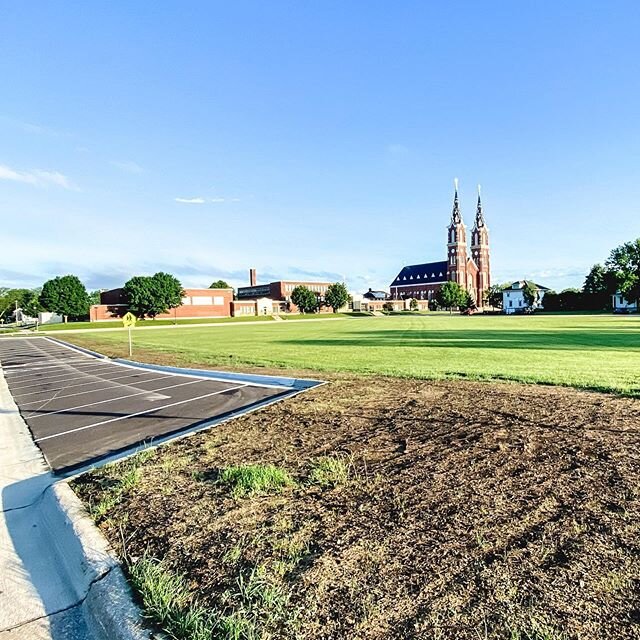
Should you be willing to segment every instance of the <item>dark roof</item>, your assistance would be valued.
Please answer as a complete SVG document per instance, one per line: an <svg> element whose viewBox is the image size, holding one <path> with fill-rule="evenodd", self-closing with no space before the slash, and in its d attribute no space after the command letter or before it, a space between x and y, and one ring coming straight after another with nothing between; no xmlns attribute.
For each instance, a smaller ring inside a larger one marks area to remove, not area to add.
<svg viewBox="0 0 640 640"><path fill-rule="evenodd" d="M529 280L523 280L514 282L504 290L508 291L517 291L521 290L527 284L533 284L535 288L539 290L546 291L550 290L549 288Z"/></svg>
<svg viewBox="0 0 640 640"><path fill-rule="evenodd" d="M365 298L375 300L385 300L387 295L385 291L375 291L371 289L370 289L362 296Z"/></svg>
<svg viewBox="0 0 640 640"><path fill-rule="evenodd" d="M405 266L391 284L391 286L396 286L414 284L426 284L440 282L447 279L447 260L435 262Z"/></svg>

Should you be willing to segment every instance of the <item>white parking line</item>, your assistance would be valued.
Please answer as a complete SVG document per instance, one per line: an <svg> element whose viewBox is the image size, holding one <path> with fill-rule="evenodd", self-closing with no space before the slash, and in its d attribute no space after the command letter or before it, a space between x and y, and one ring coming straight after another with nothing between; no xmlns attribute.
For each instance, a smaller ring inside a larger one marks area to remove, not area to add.
<svg viewBox="0 0 640 640"><path fill-rule="evenodd" d="M28 379L37 377L39 372L42 370L47 380L66 375L71 371L84 372L105 366L106 363L95 364L91 363L86 363L85 368L80 368L80 365L69 364L59 365L55 367L44 367L31 369L29 373L25 375L15 376L11 376L9 379L11 383L24 379ZM64 369L68 369L64 373L49 375L52 369ZM23 373L21 370L19 373Z"/></svg>
<svg viewBox="0 0 640 640"><path fill-rule="evenodd" d="M59 369L63 367L76 366L73 364L80 361L75 359L73 360L68 360L63 364L59 362L56 364L34 365L30 362L26 362L23 364L16 364L8 365L2 368L9 373L17 375L27 373L31 371L42 371L50 369ZM90 364L86 360L82 360L83 363Z"/></svg>
<svg viewBox="0 0 640 640"><path fill-rule="evenodd" d="M144 375L153 375L153 372L145 373L138 372L113 378L100 378L83 383L79 383L72 385L67 385L53 389L45 389L38 391L31 392L23 394L14 394L12 391L12 395L21 397L38 394L47 393L93 384L97 384L100 382L110 382L126 378ZM160 379L166 377L166 373L165 375L153 379ZM151 380L145 380L146 383Z"/></svg>
<svg viewBox="0 0 640 640"><path fill-rule="evenodd" d="M58 380L54 383L70 381L81 379L85 379L88 377L92 377L98 379L95 381L102 380L108 380L111 378L104 378L96 373L87 372L83 375L68 377L68 373L54 376L51 378L65 378L62 380ZM15 386L9 384L11 392L20 390L45 385L49 383L49 379L46 378L32 384ZM107 373L111 372L111 369L104 372ZM82 373L81 371L77 371L78 373ZM60 388L67 388L64 386Z"/></svg>
<svg viewBox="0 0 640 640"><path fill-rule="evenodd" d="M99 422L58 433L40 438L34 440L36 443L81 431L93 428L118 421L160 411L164 409L183 404L210 397L249 386L246 384L241 384L227 389L218 391L203 395L154 408Z"/></svg>
<svg viewBox="0 0 640 640"><path fill-rule="evenodd" d="M54 395L46 399L40 399L24 403L20 403L21 408L31 404L46 403L55 400L89 394L107 390L115 389L119 387L128 388L140 388L132 384L123 384L115 381L111 386L79 392L71 394L61 395ZM160 377L143 380L135 384L144 384L162 379L166 379L166 376L160 376ZM89 384L96 384L96 382L86 383ZM82 386L84 385L74 385L74 387ZM153 392L153 390L149 390L149 394ZM60 391L64 390L66 388L61 388ZM32 393L24 395L34 395ZM127 378L131 376L123 376Z"/></svg>
<svg viewBox="0 0 640 640"><path fill-rule="evenodd" d="M141 395L146 395L155 394L161 391L198 383L206 382L204 380L191 380L191 381L159 388L160 389L145 390L135 393L121 396L114 398L102 400L95 402L54 411L48 412L33 416L26 416L29 421L44 417L48 417L55 414L64 413L104 403L112 402Z"/></svg>

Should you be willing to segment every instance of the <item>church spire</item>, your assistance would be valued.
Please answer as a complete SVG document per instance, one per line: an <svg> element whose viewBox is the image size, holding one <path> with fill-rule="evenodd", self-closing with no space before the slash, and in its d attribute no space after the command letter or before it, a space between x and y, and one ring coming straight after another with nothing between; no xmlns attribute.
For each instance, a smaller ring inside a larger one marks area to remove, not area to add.
<svg viewBox="0 0 640 640"><path fill-rule="evenodd" d="M478 196L476 216L475 222L477 228L485 226L485 223L482 209L481 194L481 187L482 186L478 185Z"/></svg>
<svg viewBox="0 0 640 640"><path fill-rule="evenodd" d="M458 191L458 178L454 179L455 190L453 207L452 214L452 224L458 224L462 222L459 204Z"/></svg>

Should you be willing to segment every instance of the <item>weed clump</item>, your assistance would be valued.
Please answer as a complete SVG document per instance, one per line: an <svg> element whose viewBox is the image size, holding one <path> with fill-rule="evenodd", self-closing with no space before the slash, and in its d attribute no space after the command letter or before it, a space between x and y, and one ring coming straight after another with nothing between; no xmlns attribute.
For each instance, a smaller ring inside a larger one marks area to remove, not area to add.
<svg viewBox="0 0 640 640"><path fill-rule="evenodd" d="M171 570L162 562L146 554L134 561L128 560L127 565L131 582L141 599L145 615L175 640L255 640L274 637L272 632L281 625L289 626L293 622L288 616L289 593L286 588L269 577L264 566L256 566L248 573L238 575L236 592L228 591L223 595L223 601L210 610L204 607L190 590L186 577Z"/></svg>
<svg viewBox="0 0 640 640"><path fill-rule="evenodd" d="M233 497L238 498L258 494L278 493L285 487L295 484L292 478L287 471L270 464L265 465L259 464L253 465L246 465L234 466L223 469L220 473L219 482L231 488Z"/></svg>
<svg viewBox="0 0 640 640"><path fill-rule="evenodd" d="M219 627L219 622L214 615L194 601L189 591L188 585L184 577L165 568L161 562L146 555L127 565L132 584L141 597L145 614L174 638L194 640L211 640Z"/></svg>
<svg viewBox="0 0 640 640"><path fill-rule="evenodd" d="M96 502L89 498L88 511L96 522L106 517L112 509L118 505L126 494L136 487L142 476L141 465L155 455L155 450L146 450L126 460L107 465L98 475L97 481L103 491Z"/></svg>
<svg viewBox="0 0 640 640"><path fill-rule="evenodd" d="M331 487L345 484L349 479L353 463L352 456L332 456L321 458L313 462L310 477L311 484L317 484L323 487Z"/></svg>

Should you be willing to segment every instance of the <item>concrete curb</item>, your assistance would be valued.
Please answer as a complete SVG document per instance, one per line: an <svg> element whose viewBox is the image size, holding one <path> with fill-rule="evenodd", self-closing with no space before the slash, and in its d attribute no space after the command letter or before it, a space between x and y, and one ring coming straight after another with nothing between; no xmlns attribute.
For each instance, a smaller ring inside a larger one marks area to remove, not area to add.
<svg viewBox="0 0 640 640"><path fill-rule="evenodd" d="M211 377L220 380L244 382L252 382L257 384L272 385L291 388L298 390L303 390L323 384L324 381L312 379L300 379L281 376L272 376L256 374L245 374L213 370L176 367L143 363L120 358L115 358L113 362L150 370L155 370L170 373L177 373L188 374L203 377Z"/></svg>
<svg viewBox="0 0 640 640"><path fill-rule="evenodd" d="M252 382L257 384L274 385L293 388L297 390L305 390L323 384L325 381L307 378L300 379L283 376L276 376L256 374L246 374L206 369L188 368L149 364L123 358L109 358L105 355L50 336L41 336L42 338L69 348L100 359L106 359L116 363L148 370L154 370L168 373L187 374L227 381Z"/></svg>
<svg viewBox="0 0 640 640"><path fill-rule="evenodd" d="M63 529L68 547L75 546L73 557L68 561L70 574L78 562L92 578L81 605L82 609L91 629L98 640L149 640L159 637L144 623L142 612L134 602L131 589L124 575L119 562L108 542L91 520L82 503L65 481L60 481L49 488L46 493L51 493L48 506L50 513L50 523L55 531L59 532Z"/></svg>
<svg viewBox="0 0 640 640"><path fill-rule="evenodd" d="M65 481L58 479L50 472L19 413L0 368L0 490L2 509L0 516L0 637L15 640L149 640L162 637L147 627L116 557L108 542L94 524L80 501Z"/></svg>

